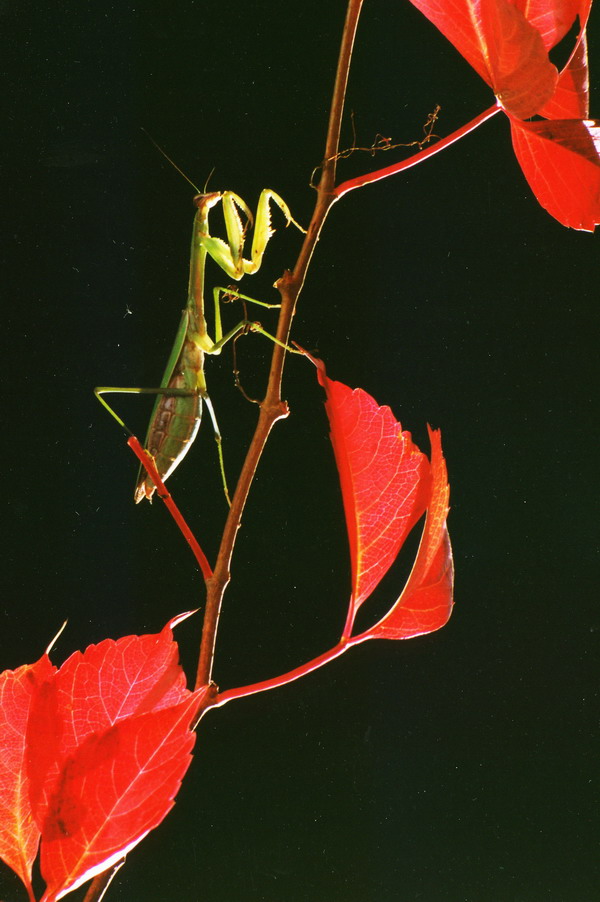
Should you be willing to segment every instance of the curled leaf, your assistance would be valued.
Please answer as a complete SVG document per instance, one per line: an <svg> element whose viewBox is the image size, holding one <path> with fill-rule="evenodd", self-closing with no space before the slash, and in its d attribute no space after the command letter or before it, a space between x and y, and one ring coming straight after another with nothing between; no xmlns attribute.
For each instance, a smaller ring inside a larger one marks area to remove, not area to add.
<svg viewBox="0 0 600 902"><path fill-rule="evenodd" d="M453 603L453 564L451 547L446 522L449 509L449 489L446 466L442 453L440 431L429 429L432 451L431 459L432 487L425 524L417 556L407 583L399 598L388 613L365 634L370 638L404 639L428 633L443 627L451 615Z"/></svg>
<svg viewBox="0 0 600 902"><path fill-rule="evenodd" d="M323 362L310 357L317 368L318 379L327 394L326 409L330 424L331 438L340 479L350 550L352 573L352 591L344 636L349 639L357 610L367 600L394 562L409 533L426 510L427 516L417 558L405 589L388 614L371 630L357 638L406 638L437 629L447 622L452 608L453 575L451 550L446 526L449 490L439 431L429 431L432 447L431 464L394 417L389 407L382 407L363 390L351 388L328 378Z"/></svg>
<svg viewBox="0 0 600 902"><path fill-rule="evenodd" d="M551 119L586 119L589 115L589 78L586 34L583 32L572 56L567 65L560 75L556 90L549 102L539 110L539 115Z"/></svg>

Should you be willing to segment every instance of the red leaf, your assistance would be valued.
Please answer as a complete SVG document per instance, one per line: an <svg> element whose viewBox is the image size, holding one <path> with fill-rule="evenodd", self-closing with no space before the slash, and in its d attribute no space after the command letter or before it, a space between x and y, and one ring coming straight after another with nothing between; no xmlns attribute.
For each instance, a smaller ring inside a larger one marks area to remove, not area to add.
<svg viewBox="0 0 600 902"><path fill-rule="evenodd" d="M26 759L27 752L26 739L27 726L31 707L41 684L51 677L55 669L45 654L36 664L23 666L14 671L6 671L0 675L0 733L2 740L0 747L0 856L19 876L27 888L30 899L34 899L31 884L31 869L36 856L40 834L32 815L29 797L29 784Z"/></svg>
<svg viewBox="0 0 600 902"><path fill-rule="evenodd" d="M508 0L410 0L445 36L491 87L504 109L519 118L527 118L535 114L553 95L557 81L557 71L549 61L544 41L555 43L563 28L550 13L539 15L537 7L533 12L536 23L544 29L543 35L528 21L524 12ZM565 17L571 16L567 29L574 18L574 0L555 0L550 9L564 11Z"/></svg>
<svg viewBox="0 0 600 902"><path fill-rule="evenodd" d="M588 75L585 31L592 0L411 0L442 32L493 88L511 123L514 150L525 176L541 205L562 224L573 228L593 231L600 218L598 159L598 128L594 120L586 121L588 114ZM570 60L559 78L546 53L565 36L577 16L579 20L580 32ZM554 124L521 122L535 114L554 120Z"/></svg>
<svg viewBox="0 0 600 902"><path fill-rule="evenodd" d="M191 751L195 738L189 727L207 688L203 687L180 704L119 720L113 727L92 734L63 762L42 829L41 870L48 886L41 902L53 902L118 861L162 821L171 808L182 779L191 761Z"/></svg>
<svg viewBox="0 0 600 902"><path fill-rule="evenodd" d="M564 225L572 228L592 231L600 221L600 120L550 120L531 122L520 122L511 118L513 148L525 176L540 204L555 218Z"/></svg>
<svg viewBox="0 0 600 902"><path fill-rule="evenodd" d="M582 16L582 12L586 6L589 12L590 0L516 0L515 5L524 15L527 20L541 35L545 47L548 51L553 47L567 34L577 15Z"/></svg>
<svg viewBox="0 0 600 902"><path fill-rule="evenodd" d="M31 795L34 813L39 823L44 820L47 803L62 764L90 734L103 732L126 717L176 704L188 697L184 675L178 661L178 647L173 639L172 627L181 620L179 616L170 621L159 634L124 637L116 641L109 639L87 648L85 652L75 652L61 667L52 682L43 687L32 712L28 740L32 759L37 763L31 774Z"/></svg>
<svg viewBox="0 0 600 902"><path fill-rule="evenodd" d="M341 383L330 380L321 361L313 360L317 368L319 381L327 393L326 407L331 429L331 437L341 485L350 549L352 572L352 592L351 605L352 619L360 606L370 595L393 563L408 534L426 509L430 488L429 465L426 457L413 443L409 432L403 431L388 407L379 407L372 397L360 389L353 390Z"/></svg>
<svg viewBox="0 0 600 902"><path fill-rule="evenodd" d="M56 673L44 681L32 698L26 731L29 790L33 815L41 832L41 869L47 884L44 902L53 902L120 859L167 815L190 760L194 737L190 727L207 687L191 693L186 687L171 629L184 616L171 620L159 634L107 640L71 656Z"/></svg>
<svg viewBox="0 0 600 902"><path fill-rule="evenodd" d="M124 717L176 704L188 695L185 676L179 664L178 646L173 637L172 628L188 614L170 620L160 633L140 636L134 635L115 640L107 639L96 645L91 645L83 652L76 652L61 666L56 679L57 690L73 706L70 721L73 742L79 743L87 734L112 725Z"/></svg>
<svg viewBox="0 0 600 902"><path fill-rule="evenodd" d="M446 523L448 511L449 491L445 461L442 454L440 432L429 429L432 451L431 463L432 489L425 525L418 553L408 581L400 597L388 613L364 635L373 638L403 639L425 634L441 628L450 619L453 603L453 570L452 553Z"/></svg>
<svg viewBox="0 0 600 902"><path fill-rule="evenodd" d="M559 78L557 88L552 98L539 112L542 117L553 119L586 119L589 114L589 79L586 36L583 32L572 56Z"/></svg>
<svg viewBox="0 0 600 902"><path fill-rule="evenodd" d="M402 594L390 611L375 627L355 639L382 638L407 638L438 629L448 621L452 607L453 573L451 548L446 525L448 511L449 489L439 431L429 431L432 448L431 464L413 443L408 432L404 432L388 407L379 407L373 398L360 389L352 390L343 384L328 379L323 362L311 357L327 396L326 408L330 422L332 443L340 477L352 563L352 593L347 621L343 635L349 638L357 610L374 590L395 559L409 532L426 509L427 513L422 539L412 572Z"/></svg>

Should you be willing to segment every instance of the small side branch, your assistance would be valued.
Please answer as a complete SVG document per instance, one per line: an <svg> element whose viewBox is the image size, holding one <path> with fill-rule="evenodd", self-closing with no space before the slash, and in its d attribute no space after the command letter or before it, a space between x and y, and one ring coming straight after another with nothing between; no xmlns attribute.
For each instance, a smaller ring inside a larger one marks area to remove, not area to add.
<svg viewBox="0 0 600 902"><path fill-rule="evenodd" d="M303 677L334 660L356 645L364 641L369 637L359 638L357 640L349 639L342 639L338 644L328 651L316 657L302 665L276 677L220 693L211 707L219 707L233 700L278 688Z"/></svg>
<svg viewBox="0 0 600 902"><path fill-rule="evenodd" d="M204 553L168 490L161 479L155 467L151 456L144 450L136 437L132 435L126 442L138 458L156 487L159 496L166 506L192 551L196 559L206 582L212 577L212 569Z"/></svg>
<svg viewBox="0 0 600 902"><path fill-rule="evenodd" d="M407 142L394 142L392 138L377 134L370 146L359 146L357 142L354 113L351 114L353 137L352 145L337 153L333 159L338 160L347 159L356 152L368 153L372 157L381 152L387 152L400 148L409 148L418 147L420 151L432 140L440 137L433 132L441 107L437 105L428 116L423 126L423 138ZM316 187L314 181L317 173L323 168L321 164L312 171L310 182L311 187Z"/></svg>
<svg viewBox="0 0 600 902"><path fill-rule="evenodd" d="M441 139L435 144L422 150L410 157L395 164L343 182L334 189L334 194L337 200L350 191L397 174L420 163L449 146L479 126L500 111L501 107L494 105L480 114L468 123L446 137Z"/></svg>

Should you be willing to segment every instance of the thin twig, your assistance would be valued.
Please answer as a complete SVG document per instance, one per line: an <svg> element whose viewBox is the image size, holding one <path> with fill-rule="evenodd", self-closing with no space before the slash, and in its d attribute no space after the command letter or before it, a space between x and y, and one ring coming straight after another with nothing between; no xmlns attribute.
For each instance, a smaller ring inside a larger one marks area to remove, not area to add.
<svg viewBox="0 0 600 902"><path fill-rule="evenodd" d="M422 162L427 158L433 156L475 129L500 111L501 107L495 104L484 111L469 122L444 138L439 139L437 143L424 149L410 157L388 167L350 179L338 185L335 189L336 199L340 198L352 190L392 176Z"/></svg>
<svg viewBox="0 0 600 902"><path fill-rule="evenodd" d="M352 145L337 153L333 159L338 160L346 159L357 152L364 152L375 158L377 153L390 151L401 148L405 149L415 147L421 150L431 141L440 137L433 132L441 109L440 105L436 105L433 111L429 113L423 127L423 138L405 142L394 142L392 138L384 136L378 133L370 146L358 146L353 112L351 118L353 134ZM312 171L310 182L311 186L315 187L313 183L316 175L322 168L320 164Z"/></svg>
<svg viewBox="0 0 600 902"><path fill-rule="evenodd" d="M83 902L100 902L118 870L122 867L125 862L125 857L114 865L96 876L91 883L84 898Z"/></svg>

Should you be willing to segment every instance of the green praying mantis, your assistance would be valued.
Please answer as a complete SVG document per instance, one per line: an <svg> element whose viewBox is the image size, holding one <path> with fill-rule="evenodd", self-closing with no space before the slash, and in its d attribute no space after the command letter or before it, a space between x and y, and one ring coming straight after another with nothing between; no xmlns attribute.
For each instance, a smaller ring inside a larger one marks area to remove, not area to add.
<svg viewBox="0 0 600 902"><path fill-rule="evenodd" d="M220 307L222 294L267 307L279 307L246 296L230 288L214 287L215 339L209 337L205 315L204 287L206 259L209 255L231 279L238 280L259 270L267 244L274 231L271 225L271 203L276 204L284 214L287 227L292 222L301 232L305 231L293 218L285 201L271 189L264 189L259 198L255 218L246 204L238 195L230 191L197 194L193 200L197 208L193 223L187 303L183 311L174 343L159 387L151 389L104 386L94 389L97 398L123 428L128 428L103 397L105 393L124 393L157 394L144 446L153 459L163 483L181 462L191 447L200 426L203 402L209 411L217 441L221 473L226 497L229 502L219 431L213 407L208 394L204 371L205 355L218 355L225 344L245 330L259 332L276 341L260 324L244 319L223 335ZM212 236L209 231L209 212L220 202L223 211L227 240ZM145 498L151 500L156 487L144 470L140 469L134 495L136 504ZM246 230L253 225L254 229L250 260L243 257ZM247 218L247 224L243 227L240 212Z"/></svg>

